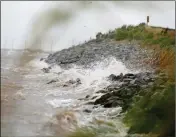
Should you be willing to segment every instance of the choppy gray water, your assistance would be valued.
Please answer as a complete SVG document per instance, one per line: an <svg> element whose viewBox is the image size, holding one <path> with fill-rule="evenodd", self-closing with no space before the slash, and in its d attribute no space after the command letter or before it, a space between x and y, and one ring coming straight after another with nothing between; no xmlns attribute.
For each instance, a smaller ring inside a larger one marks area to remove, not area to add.
<svg viewBox="0 0 176 137"><path fill-rule="evenodd" d="M18 58L20 54L25 51L16 51L2 50L1 65L1 104L2 108L1 115L1 136L42 136L51 135L64 136L63 133L73 129L76 127L93 124L95 126L100 126L96 123L96 119L107 121L115 121L110 118L116 115L120 112L121 108L112 108L106 109L99 107L93 109L93 106L89 105L85 105L87 101L81 101L77 99L83 98L90 93L94 94L94 92L110 84L106 79L106 77L113 73L114 74L126 73L131 72L135 72L129 70L120 62L113 58L108 58L103 61L96 63L95 67L91 69L84 69L76 65L71 68L67 70L62 69L58 66L53 67L50 73L44 73L40 70L48 65L41 61L40 60L41 57L45 57L49 54L45 53L32 53L26 52L26 57L24 60L31 56L35 56L35 59L30 62L22 68L18 68ZM124 136L126 133L126 129L120 121L121 120L117 118L114 123L116 125L112 129L118 131L119 136ZM82 84L77 86L76 85L72 85L65 87L62 86L68 81L76 78L80 78ZM50 85L46 84L46 83L55 78L59 79L59 82ZM82 110L87 109L93 110L91 113L87 113Z"/></svg>

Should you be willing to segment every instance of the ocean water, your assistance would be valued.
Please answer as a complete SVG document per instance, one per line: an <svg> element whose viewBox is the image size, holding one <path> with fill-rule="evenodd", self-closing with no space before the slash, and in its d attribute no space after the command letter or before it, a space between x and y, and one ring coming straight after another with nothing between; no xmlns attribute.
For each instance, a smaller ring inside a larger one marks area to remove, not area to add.
<svg viewBox="0 0 176 137"><path fill-rule="evenodd" d="M2 50L1 53L2 54L1 61L1 101L2 105L1 118L1 136L31 136L62 135L63 132L71 130L73 125L72 121L76 121L76 126L81 127L86 125L90 125L95 119L111 121L111 117L116 116L120 112L121 108L113 108L105 109L100 106L94 109L92 105L86 105L87 101L79 100L81 98L85 98L86 95L94 95L96 91L105 87L111 83L105 78L113 73L114 74L126 73L131 72L136 73L129 70L120 62L113 58L108 58L102 62L95 62L94 67L89 69L83 69L82 67L73 65L73 67L67 70L62 69L58 66L55 66L52 68L50 73L44 73L41 69L48 66L45 62L40 61L40 57L46 57L49 53L30 53L26 51L18 50ZM25 56L24 60L31 56L35 58L32 60L20 68L18 58L20 54L25 52ZM124 136L126 133L126 129L118 118L114 123L116 125L115 129L119 130L119 136ZM82 84L77 86L73 85L69 85L68 87L63 87L64 83L70 80L75 80L76 78L80 78ZM50 84L45 84L53 79L58 79L58 82ZM86 113L82 111L85 109L89 109L93 111L90 113ZM58 121L55 116L60 116ZM93 125L96 126L95 122ZM68 121L68 117L70 117Z"/></svg>

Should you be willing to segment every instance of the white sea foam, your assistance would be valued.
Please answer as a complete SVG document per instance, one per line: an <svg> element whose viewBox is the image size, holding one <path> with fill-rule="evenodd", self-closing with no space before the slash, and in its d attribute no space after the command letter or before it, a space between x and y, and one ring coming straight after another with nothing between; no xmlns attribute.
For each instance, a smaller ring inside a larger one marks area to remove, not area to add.
<svg viewBox="0 0 176 137"><path fill-rule="evenodd" d="M49 67L49 65L44 62L37 59L33 60L27 65L31 67L38 73L34 74L33 72L27 75L26 76L26 77L34 79L41 79L49 82L49 81L54 79L58 79L58 81L51 84L44 84L42 85L46 87L40 92L44 93L43 98L45 99L45 103L54 109L60 108L64 109L66 108L72 110L78 110L79 112L80 117L78 122L80 126L85 125L90 122L94 120L94 118L103 119L108 121L109 117L114 117L118 115L121 110L121 107L115 108L111 108L107 109L100 107L93 109L91 113L87 114L86 114L82 111L85 109L89 109L89 106L84 105L86 102L78 100L80 98L85 98L86 95L94 96L95 92L101 89L110 85L110 81L107 80L107 77L111 74L119 75L121 73L125 74L126 73L135 73L138 71L132 71L126 68L124 64L121 62L112 57L111 57L99 62L95 62L93 63L93 67L87 68L86 69L81 67L82 66L73 65L73 67L69 69L62 69L61 67L57 66L53 66L49 73L43 73L40 69L44 68L45 67ZM78 77L81 81L81 85L68 84L67 88L62 86L70 80L76 80ZM117 127L120 131L120 136L123 136L126 132L126 130L122 124L117 122ZM99 96L102 94L98 95Z"/></svg>

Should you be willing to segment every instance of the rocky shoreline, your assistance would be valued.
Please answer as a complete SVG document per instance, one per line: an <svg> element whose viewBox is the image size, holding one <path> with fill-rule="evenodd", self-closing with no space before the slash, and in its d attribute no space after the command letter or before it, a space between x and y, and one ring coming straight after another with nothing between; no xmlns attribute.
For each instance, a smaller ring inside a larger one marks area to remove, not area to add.
<svg viewBox="0 0 176 137"><path fill-rule="evenodd" d="M125 113L133 104L134 99L140 99L147 90L144 90L153 86L154 82L158 77L154 69L150 65L145 63L144 61L152 56L152 52L148 50L142 49L137 42L118 42L108 38L102 39L97 39L91 40L85 43L59 51L49 55L46 59L42 58L41 61L44 61L49 64L49 68L44 68L41 70L45 73L50 73L50 71L54 65L58 65L62 68L67 69L71 68L73 64L74 65L80 66L83 68L92 68L96 62L101 61L107 58L112 57L122 62L128 69L133 70L140 70L140 72L135 74L131 73L116 75L112 74L106 79L112 84L102 89L97 91L92 95L87 95L83 98L77 100L84 100L86 105L93 105L92 109L96 108L96 106L101 106L105 108L121 107L122 109L121 113ZM82 84L80 78L75 78L75 80L70 80L66 82L66 83L62 85L63 87L74 86L72 85L78 86ZM51 84L57 82L57 78L48 82L47 84ZM84 112L86 113L90 113L93 111L90 109L85 109Z"/></svg>
<svg viewBox="0 0 176 137"><path fill-rule="evenodd" d="M51 65L58 65L62 67L63 68L68 68L72 67L72 63L73 64L84 67L84 68L93 67L94 63L105 59L111 57L113 57L118 60L124 63L127 68L132 69L140 69L138 68L145 70L152 70L151 66L144 64L144 60L150 58L152 54L153 53L148 50L142 49L138 43L139 42L133 41L135 42L118 42L114 40L107 38L105 39L94 39L79 45L71 47L67 49L62 50L49 55L46 59L40 59ZM46 68L46 72L50 72L48 70L51 68Z"/></svg>
<svg viewBox="0 0 176 137"><path fill-rule="evenodd" d="M106 108L117 107L122 107L122 112L124 112L128 109L132 102L132 98L135 97L133 96L140 97L140 94L142 94L141 89L144 89L149 87L152 86L154 81L156 77L154 74L155 73L146 72L143 72L135 74L129 73L128 73L124 75L121 72L121 74L117 76L113 74L111 74L108 78L112 83L112 84L105 88L96 92L97 96L95 94L93 97L89 96L84 97L87 98L92 98L89 100L95 100L88 103L88 104L99 105L100 105ZM99 93L104 95L97 99Z"/></svg>
<svg viewBox="0 0 176 137"><path fill-rule="evenodd" d="M66 69L70 68L74 64L80 66L84 68L91 68L95 62L101 61L109 57L113 57L118 60L124 63L128 68L133 69L139 69L144 71L137 74L127 73L129 74L121 74L117 76L112 74L107 78L112 84L107 87L96 92L97 96L96 95L92 97L88 94L85 98L90 100L89 104L97 105L101 105L106 108L119 106L122 107L122 112L125 112L130 105L132 101L133 96L137 96L140 94L140 90L148 87L152 85L155 79L155 75L153 70L150 65L146 64L143 64L145 59L149 59L153 53L141 48L137 42L117 42L112 39L108 38L102 38L98 36L97 38L76 46L65 49L62 50L49 55L46 59L43 58L39 61L44 61L50 65L50 67L41 69L45 73L50 73L50 71L54 65L58 65L62 68ZM64 87L74 84L78 85L82 83L78 77L77 79L66 82L63 86ZM50 80L47 84L55 83L58 80ZM97 100L98 94L104 94L99 98Z"/></svg>

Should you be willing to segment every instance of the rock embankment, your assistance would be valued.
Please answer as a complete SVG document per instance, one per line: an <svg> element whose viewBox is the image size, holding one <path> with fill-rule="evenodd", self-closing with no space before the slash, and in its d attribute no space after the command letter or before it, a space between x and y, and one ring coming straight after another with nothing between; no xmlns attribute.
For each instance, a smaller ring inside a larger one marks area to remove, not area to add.
<svg viewBox="0 0 176 137"><path fill-rule="evenodd" d="M143 91L141 93L141 89L144 89L150 87L148 86L152 86L154 81L156 77L154 74L155 73L146 72L142 72L140 73L134 74L130 73L123 75L121 72L121 74L117 76L113 74L111 74L108 78L111 82L112 80L112 84L105 88L96 92L96 94L101 94L103 94L103 95L91 103L89 104L100 105L101 105L106 108L114 107L118 107L118 106L122 107L122 112L126 111L131 104L132 100L132 99L135 95L136 97L138 96L140 97ZM95 96L91 98L93 99L96 98L96 95Z"/></svg>
<svg viewBox="0 0 176 137"><path fill-rule="evenodd" d="M78 66L90 67L93 62L101 61L109 57L113 57L118 60L122 62L128 67L133 68L142 67L142 63L144 59L149 58L150 54L145 50L140 48L139 44L136 42L132 43L126 42L119 42L109 39L103 39L99 41L98 42L96 38L95 40L91 40L87 42L80 45L74 46L67 49L62 50L49 55L44 61L51 65L56 64L62 67L68 67L72 65L73 64L80 65ZM47 73L49 72L49 69L44 68L46 69L42 70ZM147 67L145 64L145 68Z"/></svg>
<svg viewBox="0 0 176 137"><path fill-rule="evenodd" d="M144 60L149 59L153 53L140 47L140 45L136 42L130 43L132 42L118 42L108 38L97 38L99 39L94 39L80 45L74 46L67 49L62 50L49 55L46 59L41 59L41 61L45 61L46 63L50 64L50 67L41 69L46 73L49 73L53 65L58 65L62 68L70 68L73 64L81 66L87 68L89 68L97 62L102 61L107 58L112 57L124 63L127 68L132 69L139 69L148 70L149 72L140 73L136 74L124 74L126 75L121 74L117 76L113 74L108 77L108 80L112 81L111 85L97 92L96 94L104 94L99 98L97 99L98 95L91 98L90 104L101 105L106 108L110 107L114 107L121 106L124 112L128 108L132 101L133 95L140 95L140 90L152 85L155 77L151 70L152 70L150 65L144 64ZM54 80L47 83L48 84L55 82L57 82ZM81 84L79 81L75 83ZM90 97L86 97L88 100Z"/></svg>

